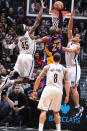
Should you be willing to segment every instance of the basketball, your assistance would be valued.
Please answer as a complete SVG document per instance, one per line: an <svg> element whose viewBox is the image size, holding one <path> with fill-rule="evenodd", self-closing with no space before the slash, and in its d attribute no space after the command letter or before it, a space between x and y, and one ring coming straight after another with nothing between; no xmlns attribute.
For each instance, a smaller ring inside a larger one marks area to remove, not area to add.
<svg viewBox="0 0 87 131"><path fill-rule="evenodd" d="M64 6L63 2L59 1L56 1L54 4L54 9L57 10L61 9L61 11L64 7Z"/></svg>

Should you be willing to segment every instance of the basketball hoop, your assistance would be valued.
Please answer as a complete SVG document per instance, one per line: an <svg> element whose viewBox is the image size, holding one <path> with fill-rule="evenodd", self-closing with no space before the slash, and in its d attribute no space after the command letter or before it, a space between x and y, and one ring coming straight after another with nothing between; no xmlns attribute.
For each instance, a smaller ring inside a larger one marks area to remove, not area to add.
<svg viewBox="0 0 87 131"><path fill-rule="evenodd" d="M52 11L49 11L50 16L51 14L52 21L52 25L57 29L58 28L59 20L59 11L55 10L50 10ZM68 11L62 11L63 13L63 21L68 17L66 16L70 14L70 12Z"/></svg>
<svg viewBox="0 0 87 131"><path fill-rule="evenodd" d="M59 12L55 10L52 10L48 13L51 15L52 21L52 26L53 26L57 29L58 28L59 20Z"/></svg>

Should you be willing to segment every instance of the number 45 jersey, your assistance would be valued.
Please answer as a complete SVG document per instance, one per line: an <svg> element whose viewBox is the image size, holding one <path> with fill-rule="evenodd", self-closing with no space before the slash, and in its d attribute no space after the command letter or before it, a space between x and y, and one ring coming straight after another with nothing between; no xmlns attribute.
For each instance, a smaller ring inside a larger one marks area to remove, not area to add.
<svg viewBox="0 0 87 131"><path fill-rule="evenodd" d="M18 72L21 77L31 78L30 79L32 78L32 75L34 67L34 54L36 49L36 45L35 40L32 40L29 35L27 31L24 36L20 37L22 36L18 37L18 47L20 51L20 55L19 53L16 63L14 67L14 71Z"/></svg>
<svg viewBox="0 0 87 131"><path fill-rule="evenodd" d="M47 79L46 86L56 86L58 88L62 89L63 88L63 84L61 83L63 83L64 75L64 69L63 65L59 64L56 64L52 63L54 64L49 64L49 68L47 74Z"/></svg>
<svg viewBox="0 0 87 131"><path fill-rule="evenodd" d="M36 44L35 40L32 40L29 35L29 32L27 31L24 36L20 37L22 36L18 37L18 45L20 52L20 54L34 54L36 50Z"/></svg>

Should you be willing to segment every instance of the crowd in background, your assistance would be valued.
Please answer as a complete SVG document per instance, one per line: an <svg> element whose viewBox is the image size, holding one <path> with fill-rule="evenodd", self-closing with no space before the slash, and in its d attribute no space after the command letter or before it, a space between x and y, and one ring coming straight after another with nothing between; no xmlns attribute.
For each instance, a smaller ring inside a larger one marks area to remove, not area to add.
<svg viewBox="0 0 87 131"><path fill-rule="evenodd" d="M16 31L16 26L23 23L29 26L30 28L33 25L35 18L32 17L32 20L30 17L26 17L25 13L25 9L26 5L24 1L25 0L21 0L18 4L18 1L10 0L0 0L0 78L3 78L11 72L9 71L12 71L18 56L19 52L17 45L14 50L9 50L8 45L12 43L16 35L15 29ZM16 100L16 96L14 99L15 93L16 87L19 88L20 86L20 89L18 89L19 97L21 94L21 98L23 103L20 103L21 106L27 106L26 110L27 110L29 113L30 109L28 106L28 97L32 96L32 94L34 82L36 78L44 66L44 60L45 54L44 43L40 44L42 45L37 45L37 50L35 56L35 66L33 76L33 80L32 78L31 82L24 84L16 85L10 89L8 90L9 98L14 101L15 98ZM86 20L85 23L83 19L83 21L77 20L79 21L74 21L74 25L73 34L80 33L82 34L82 40L81 47L84 48L87 41L87 29ZM52 24L51 19L47 18L42 18L42 20L35 33L35 39L37 39L47 35L49 35L49 29ZM68 20L66 20L65 22L64 20L62 35L63 33L63 45L66 46L67 42L67 34L68 24ZM41 82L39 86L38 93L38 97L40 96L40 92L42 92L43 82ZM9 120L8 116L6 117L5 118L6 114L4 114L2 118L3 118L3 122ZM2 111L2 115L4 111L4 106L3 109L1 108L2 106L0 105L0 110L3 110ZM11 117L12 110L10 110L10 112L7 110L8 111L4 113L11 113L10 114ZM7 97L3 99L8 101L8 97ZM17 105L16 101L15 103L15 107ZM62 63L65 64L63 59ZM23 113L25 112L21 112L24 117ZM64 55L62 52L62 56ZM17 118L20 119L20 118L21 117ZM23 118L24 120L26 119L24 118ZM24 123L25 125L25 120ZM24 103L23 101L24 99ZM12 108L11 106L10 108ZM26 95L23 95L24 94ZM6 103L7 105L7 102ZM3 106L3 103L2 104ZM17 114L17 111L16 112Z"/></svg>

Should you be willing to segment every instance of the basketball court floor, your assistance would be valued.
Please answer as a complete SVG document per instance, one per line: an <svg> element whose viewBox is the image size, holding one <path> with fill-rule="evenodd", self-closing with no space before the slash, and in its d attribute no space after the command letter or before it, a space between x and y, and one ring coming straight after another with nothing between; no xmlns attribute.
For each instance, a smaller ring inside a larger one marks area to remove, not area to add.
<svg viewBox="0 0 87 131"><path fill-rule="evenodd" d="M38 129L31 128L27 128L15 127L2 126L0 127L0 131L38 131ZM53 129L46 129L48 130L44 129L44 131L57 131ZM71 131L69 130L61 130L64 131Z"/></svg>

